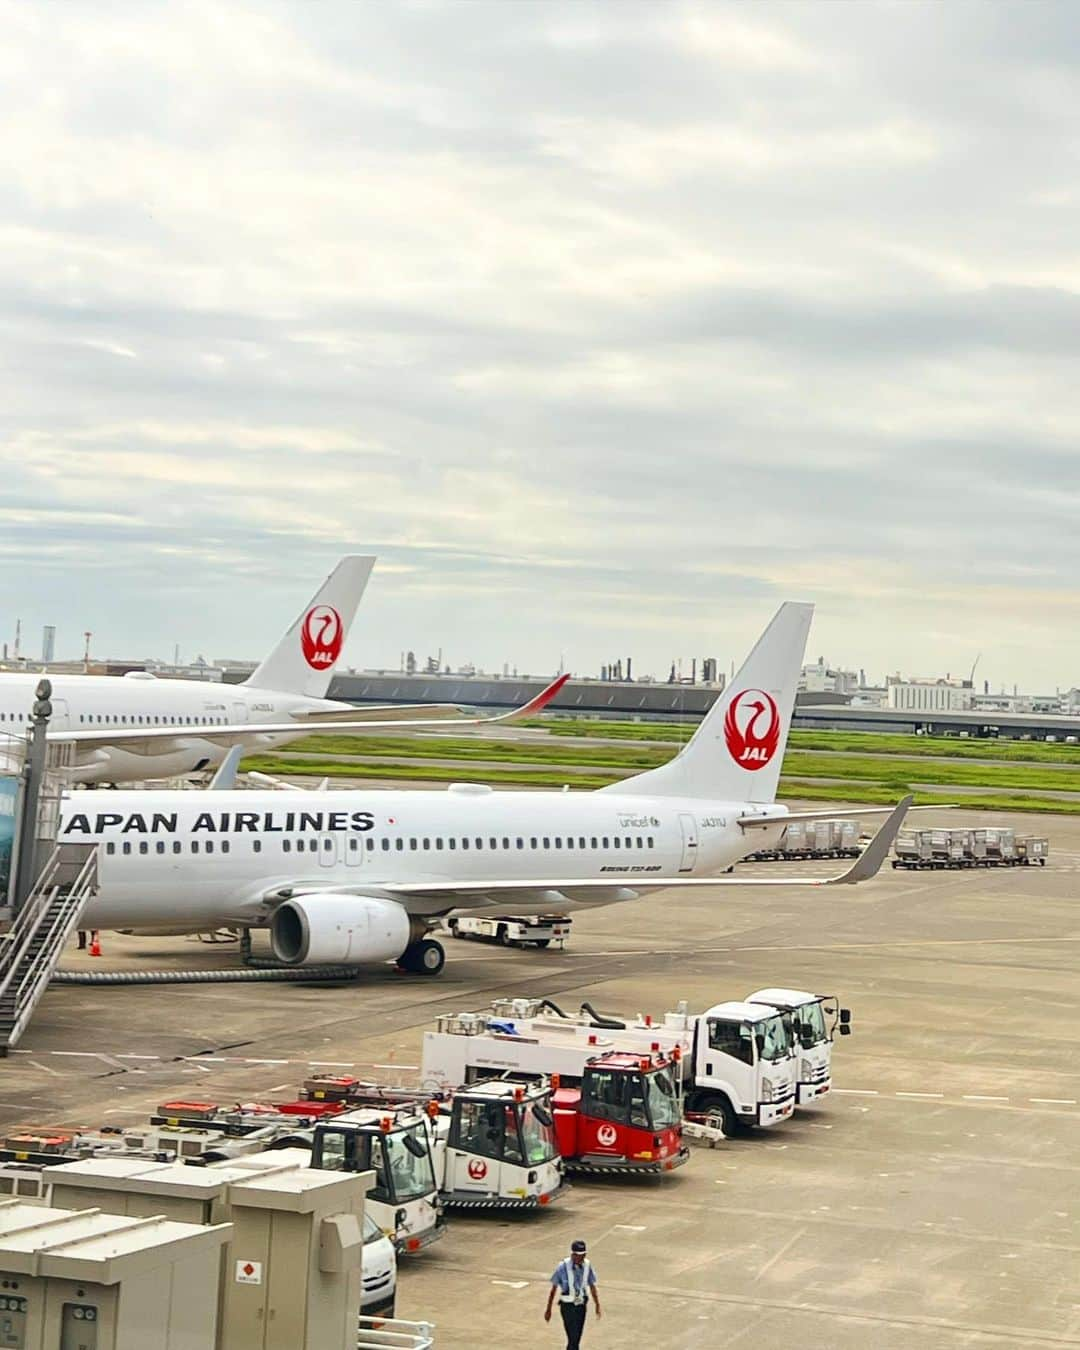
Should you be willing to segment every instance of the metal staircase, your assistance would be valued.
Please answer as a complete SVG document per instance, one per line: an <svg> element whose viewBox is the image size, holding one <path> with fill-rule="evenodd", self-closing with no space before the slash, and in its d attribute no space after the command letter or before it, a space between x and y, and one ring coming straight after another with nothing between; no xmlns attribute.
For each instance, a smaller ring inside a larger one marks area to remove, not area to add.
<svg viewBox="0 0 1080 1350"><path fill-rule="evenodd" d="M77 930L84 907L97 890L97 846L85 844L60 844L53 851L31 893L7 932L0 936L0 1057L5 1057L26 1028L72 933Z"/></svg>

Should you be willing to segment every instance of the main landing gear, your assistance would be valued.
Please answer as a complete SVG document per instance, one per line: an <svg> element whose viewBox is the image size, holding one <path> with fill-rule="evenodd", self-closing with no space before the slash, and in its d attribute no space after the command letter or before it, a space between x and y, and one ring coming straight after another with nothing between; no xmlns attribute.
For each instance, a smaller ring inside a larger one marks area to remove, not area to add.
<svg viewBox="0 0 1080 1350"><path fill-rule="evenodd" d="M443 946L437 941L427 938L409 944L397 962L398 968L406 972L430 976L435 976L441 973L445 962L445 952Z"/></svg>

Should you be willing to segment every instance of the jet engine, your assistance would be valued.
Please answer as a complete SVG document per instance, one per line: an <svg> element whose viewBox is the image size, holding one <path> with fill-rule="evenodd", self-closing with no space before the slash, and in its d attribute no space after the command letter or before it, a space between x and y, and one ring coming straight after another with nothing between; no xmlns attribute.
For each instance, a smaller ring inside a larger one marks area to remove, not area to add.
<svg viewBox="0 0 1080 1350"><path fill-rule="evenodd" d="M329 892L302 895L283 902L273 913L270 924L270 939L275 958L291 966L326 964L366 964L399 959L409 944L412 926L409 915L401 905L383 898Z"/></svg>

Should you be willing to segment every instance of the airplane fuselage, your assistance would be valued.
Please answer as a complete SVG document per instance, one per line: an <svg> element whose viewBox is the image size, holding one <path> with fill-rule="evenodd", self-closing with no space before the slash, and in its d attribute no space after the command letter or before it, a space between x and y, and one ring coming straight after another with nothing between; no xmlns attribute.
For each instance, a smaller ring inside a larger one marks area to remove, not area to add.
<svg viewBox="0 0 1080 1350"><path fill-rule="evenodd" d="M476 785L456 785L445 791L344 791L287 794L279 791L70 793L62 807L61 841L100 843L100 891L85 915L85 926L195 931L222 925L260 926L267 923L282 891L334 890L353 895L379 895L380 885L611 879L611 893L547 896L515 903L515 910L588 907L630 897L662 877L717 875L753 849L767 846L782 830L785 807L597 793L499 792ZM409 898L409 913L431 915L495 904L481 895L467 905L441 897ZM755 829L752 840L736 821L748 813L777 818L776 828Z"/></svg>
<svg viewBox="0 0 1080 1350"><path fill-rule="evenodd" d="M123 729L177 727L177 739L164 748L151 748L152 744L76 746L72 781L87 783L137 781L192 772L219 765L229 746L200 739L197 728L234 724L280 722L288 729L278 733L237 734L235 741L255 749L282 745L310 734L302 725L297 728L294 719L303 714L355 712L351 704L240 685L157 677L141 671L122 676L50 674L53 712L49 725L51 732L100 731L109 727ZM28 724L40 674L0 673L0 736L22 736Z"/></svg>

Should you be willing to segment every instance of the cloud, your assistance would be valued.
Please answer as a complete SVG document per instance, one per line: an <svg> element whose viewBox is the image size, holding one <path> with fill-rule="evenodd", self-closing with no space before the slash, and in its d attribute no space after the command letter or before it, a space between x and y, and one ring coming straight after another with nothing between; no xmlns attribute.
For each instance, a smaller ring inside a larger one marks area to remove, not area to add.
<svg viewBox="0 0 1080 1350"><path fill-rule="evenodd" d="M674 656L737 659L783 597L818 600L812 647L870 671L980 667L993 681L1046 687L1073 681L1059 636L1077 563L1077 211L1078 15L1066 4L973 6L859 5L788 4L496 3L142 5L113 0L84 15L1 3L0 360L4 376L0 553L6 630L55 622L65 652L91 627L97 651L257 656L269 647L341 551L372 546L382 557L347 658L391 666L407 648L489 666L592 671L618 654L663 674Z"/></svg>

